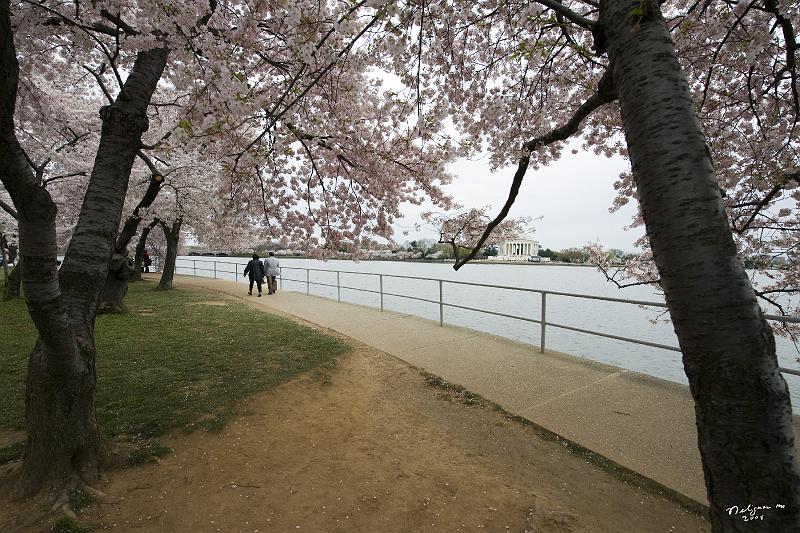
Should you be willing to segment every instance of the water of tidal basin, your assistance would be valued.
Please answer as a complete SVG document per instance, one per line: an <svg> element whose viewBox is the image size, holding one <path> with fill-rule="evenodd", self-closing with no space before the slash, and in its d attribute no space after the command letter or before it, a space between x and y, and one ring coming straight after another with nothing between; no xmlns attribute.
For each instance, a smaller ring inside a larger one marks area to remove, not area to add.
<svg viewBox="0 0 800 533"><path fill-rule="evenodd" d="M594 268L581 266L490 264L468 264L457 272L447 263L380 261L326 261L278 258L283 269L282 289L306 292L306 272L289 267L384 274L383 289L385 293L401 294L439 301L439 285L437 281L392 278L388 275L397 275L470 282L649 301L664 302L663 298L649 286L638 286L620 290ZM679 345L667 315L662 308L643 308L637 305L548 295L546 307L547 321L595 331L673 346ZM687 383L680 353L556 328L548 327L546 331L547 348L640 372L680 383ZM443 283L444 302L535 319L541 318L541 294L502 289ZM445 306L444 323L473 329L531 344L531 355L535 356L539 343L540 325L533 323ZM439 305L394 296L384 296L384 308L439 321ZM337 299L336 272L311 271L311 294ZM213 276L213 257L182 257L178 259L177 273ZM377 275L341 273L340 285L379 291L379 279ZM791 341L776 336L780 366L798 369L797 352ZM380 295L342 288L341 301L380 307ZM223 262L238 263L239 281L248 258L217 257L217 277L232 280L234 266ZM793 405L800 406L800 376L784 374L791 391ZM329 284L334 287L317 285L313 282Z"/></svg>

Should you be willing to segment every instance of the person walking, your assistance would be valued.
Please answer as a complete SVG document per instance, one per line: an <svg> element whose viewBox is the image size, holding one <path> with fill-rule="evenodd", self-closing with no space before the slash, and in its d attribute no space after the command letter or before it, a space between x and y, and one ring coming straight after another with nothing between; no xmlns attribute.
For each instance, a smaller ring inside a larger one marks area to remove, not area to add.
<svg viewBox="0 0 800 533"><path fill-rule="evenodd" d="M277 290L277 283L276 278L280 273L280 266L278 261L275 257L273 252L269 252L269 256L264 261L264 267L267 280L268 290L268 294L274 294Z"/></svg>
<svg viewBox="0 0 800 533"><path fill-rule="evenodd" d="M249 275L249 288L248 295L252 295L252 292L254 281L257 285L258 293L258 297L262 297L262 285L264 278L264 267L260 260L258 255L254 253L251 260L248 263L242 276Z"/></svg>
<svg viewBox="0 0 800 533"><path fill-rule="evenodd" d="M142 272L149 273L150 271L150 267L152 264L152 260L149 255L149 253L145 250L142 257L143 263Z"/></svg>

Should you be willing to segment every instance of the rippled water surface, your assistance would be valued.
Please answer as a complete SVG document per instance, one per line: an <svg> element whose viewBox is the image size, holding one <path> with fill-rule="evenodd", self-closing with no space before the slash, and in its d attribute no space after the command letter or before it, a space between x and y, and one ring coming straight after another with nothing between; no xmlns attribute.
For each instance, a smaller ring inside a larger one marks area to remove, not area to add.
<svg viewBox="0 0 800 533"><path fill-rule="evenodd" d="M343 301L379 307L381 282L383 286L385 308L439 321L440 278L443 299L445 303L540 320L542 297L540 293L492 287L479 287L452 282L469 282L518 288L574 293L663 303L663 298L650 287L640 286L619 290L592 267L578 266L485 264L468 264L456 273L450 264L382 261L326 261L280 258L283 289L306 292L308 278L310 294L336 299L339 293ZM553 323L672 346L678 345L665 309L548 294L546 300L546 321ZM682 383L687 382L682 366L680 353L547 326L546 344L548 348ZM532 355L536 353L540 340L540 325L522 320L444 306L444 322L486 332L531 344ZM240 274L249 258L215 258L204 257L181 257L178 261L177 273L234 279L234 269ZM789 340L776 338L781 366L798 369L796 348ZM800 376L786 375L795 405L800 405ZM396 295L412 296L432 301L415 300ZM430 279L407 279L393 276L405 276ZM367 289L376 293L354 290Z"/></svg>

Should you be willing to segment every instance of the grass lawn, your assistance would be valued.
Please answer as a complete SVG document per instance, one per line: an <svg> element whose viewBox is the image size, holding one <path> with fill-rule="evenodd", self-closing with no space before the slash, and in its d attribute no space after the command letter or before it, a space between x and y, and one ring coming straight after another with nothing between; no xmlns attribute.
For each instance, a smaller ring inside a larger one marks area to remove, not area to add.
<svg viewBox="0 0 800 533"><path fill-rule="evenodd" d="M125 301L128 311L123 314L99 316L96 323L97 363L97 418L101 429L109 438L120 437L139 443L141 449L131 454L130 463L139 462L168 451L154 439L174 428L192 430L201 427L218 430L234 414L238 399L269 389L302 373L314 371L323 376L335 363L337 357L350 349L347 344L286 319L259 312L239 303L230 303L208 294L184 290L156 291L154 282L132 283ZM0 428L24 430L24 393L27 359L37 337L23 301L0 302L0 399ZM21 457L22 445L18 443L0 449L0 463Z"/></svg>

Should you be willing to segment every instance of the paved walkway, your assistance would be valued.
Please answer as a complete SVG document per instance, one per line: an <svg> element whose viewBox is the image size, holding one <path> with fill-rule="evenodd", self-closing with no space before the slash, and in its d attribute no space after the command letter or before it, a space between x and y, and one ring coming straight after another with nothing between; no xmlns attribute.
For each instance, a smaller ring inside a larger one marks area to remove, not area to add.
<svg viewBox="0 0 800 533"><path fill-rule="evenodd" d="M697 442L693 402L686 386L600 363L555 352L539 353L537 347L458 327L446 326L419 317L285 291L260 298L246 296L246 284L188 276L176 276L176 283L203 287L244 298L334 330L383 351L489 399L506 409L704 505L707 501ZM799 423L795 416L795 435L800 443Z"/></svg>

